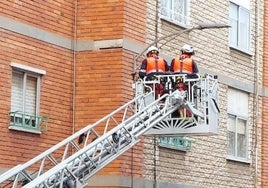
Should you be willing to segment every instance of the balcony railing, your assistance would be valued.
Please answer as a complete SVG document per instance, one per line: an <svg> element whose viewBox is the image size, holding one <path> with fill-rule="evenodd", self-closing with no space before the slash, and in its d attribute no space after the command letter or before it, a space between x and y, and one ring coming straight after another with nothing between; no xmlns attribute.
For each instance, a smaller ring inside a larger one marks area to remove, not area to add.
<svg viewBox="0 0 268 188"><path fill-rule="evenodd" d="M191 150L191 145L192 141L184 137L179 137L179 136L177 137L160 137L158 141L158 145L162 147L164 147L177 150L186 151Z"/></svg>
<svg viewBox="0 0 268 188"><path fill-rule="evenodd" d="M9 128L10 129L28 132L41 134L42 132L47 131L48 127L47 126L48 118L46 117L35 115L28 114L17 111L13 112L11 112L9 113L10 117L10 121Z"/></svg>

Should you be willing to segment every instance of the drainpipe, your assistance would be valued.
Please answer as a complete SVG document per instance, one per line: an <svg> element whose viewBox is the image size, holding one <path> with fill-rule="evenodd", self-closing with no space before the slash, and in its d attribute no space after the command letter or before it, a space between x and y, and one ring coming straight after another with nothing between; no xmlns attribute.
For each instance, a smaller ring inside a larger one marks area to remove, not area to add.
<svg viewBox="0 0 268 188"><path fill-rule="evenodd" d="M159 6L158 1L156 1L156 7L154 8L156 8L155 12L156 10L155 21L156 21L155 24L155 43L157 47L158 43L157 45L158 37L158 26L159 12L158 14Z"/></svg>
<svg viewBox="0 0 268 188"><path fill-rule="evenodd" d="M152 187L156 188L157 186L157 165L156 167L157 163L156 160L157 154L156 149L157 151L157 143L156 139L157 140L156 136L153 137L154 147L154 156L153 154L154 158L154 164L153 175L154 183L153 181L154 186ZM159 12L158 14L159 7L158 0L156 1L155 12L155 45L158 46L158 26Z"/></svg>
<svg viewBox="0 0 268 188"><path fill-rule="evenodd" d="M256 26L255 31L256 35L255 57L255 100L256 105L255 110L255 149L255 168L254 187L257 188L258 186L258 156L259 140L258 142L259 136L258 126L259 124L259 82L258 84L259 78L259 71L260 57L259 53L260 47L260 22L259 18L260 12L260 1L258 0L256 2L256 11L255 16Z"/></svg>
<svg viewBox="0 0 268 188"><path fill-rule="evenodd" d="M75 129L75 102L76 90L75 86L76 74L76 54L77 36L77 0L75 0L74 3L74 17L73 34L73 40L72 44L73 56L73 81L72 85L73 89L72 104L72 134L74 134L76 130Z"/></svg>

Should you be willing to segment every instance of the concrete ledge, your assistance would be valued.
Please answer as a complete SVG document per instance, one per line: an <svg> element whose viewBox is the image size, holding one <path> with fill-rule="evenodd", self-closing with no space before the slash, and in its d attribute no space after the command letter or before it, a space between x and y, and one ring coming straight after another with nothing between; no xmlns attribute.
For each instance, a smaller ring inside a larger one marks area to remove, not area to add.
<svg viewBox="0 0 268 188"><path fill-rule="evenodd" d="M71 39L40 29L33 26L22 23L0 15L0 28L24 35L33 38L65 48L70 50L74 50L78 52L81 51L89 51L98 49L117 48L121 48L132 51L137 54L141 53L145 49L146 45L144 45L136 41L126 38L120 39L115 39L99 41L90 41L92 40L84 41L80 40L74 41ZM221 83L250 93L254 93L254 85L246 82L242 82L229 77L222 74L218 74L214 73L209 70L200 68L200 74L207 73L218 75L220 84ZM268 97L267 88L259 88L259 95L262 96ZM164 54L160 54L168 61L173 58Z"/></svg>
<svg viewBox="0 0 268 188"><path fill-rule="evenodd" d="M94 187L103 186L101 187L110 186L128 187L130 188L134 187L145 188L164 188L162 187L169 188L202 188L199 186L194 186L183 184L176 183L164 182L159 181L155 182L152 180L148 180L141 178L135 178L119 176L93 176L87 181L87 185L90 186L96 186Z"/></svg>

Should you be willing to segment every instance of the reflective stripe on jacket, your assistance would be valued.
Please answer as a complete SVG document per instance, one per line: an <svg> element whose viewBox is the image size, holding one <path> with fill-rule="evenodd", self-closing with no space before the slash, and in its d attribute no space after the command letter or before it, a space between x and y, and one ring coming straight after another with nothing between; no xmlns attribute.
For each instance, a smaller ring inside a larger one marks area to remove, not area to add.
<svg viewBox="0 0 268 188"><path fill-rule="evenodd" d="M147 59L146 74L154 73L155 72L159 72L164 73L166 70L165 62L163 58L159 58L157 59L153 57L148 57Z"/></svg>
<svg viewBox="0 0 268 188"><path fill-rule="evenodd" d="M173 69L174 72L177 73L182 72L180 73L185 73L192 74L194 70L193 69L193 59L191 57L183 59L184 60L180 60L180 58L178 57L176 57L174 62Z"/></svg>

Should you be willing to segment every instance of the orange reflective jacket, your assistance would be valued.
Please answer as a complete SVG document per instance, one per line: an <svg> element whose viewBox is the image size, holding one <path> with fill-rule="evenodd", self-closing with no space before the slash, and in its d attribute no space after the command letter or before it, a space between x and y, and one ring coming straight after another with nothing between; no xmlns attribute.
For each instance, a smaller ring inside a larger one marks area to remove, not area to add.
<svg viewBox="0 0 268 188"><path fill-rule="evenodd" d="M193 59L191 57L183 59L184 60L180 60L179 56L178 58L177 56L174 61L173 70L176 73L180 73L178 72L192 74L193 72Z"/></svg>
<svg viewBox="0 0 268 188"><path fill-rule="evenodd" d="M157 59L152 57L148 57L147 59L146 74L154 73L155 72L159 72L164 73L166 70L165 62L163 58L159 58Z"/></svg>

